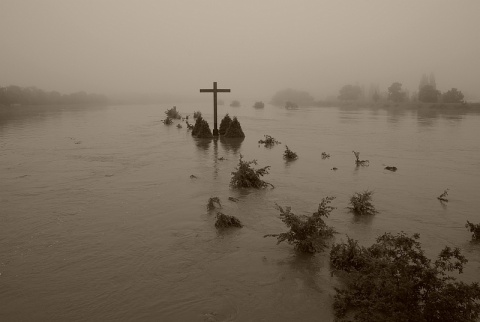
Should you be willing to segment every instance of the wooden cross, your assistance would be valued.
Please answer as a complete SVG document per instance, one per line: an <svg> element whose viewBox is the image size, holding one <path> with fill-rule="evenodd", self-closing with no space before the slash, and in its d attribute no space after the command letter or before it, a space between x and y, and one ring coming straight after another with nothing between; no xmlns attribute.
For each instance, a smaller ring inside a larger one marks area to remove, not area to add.
<svg viewBox="0 0 480 322"><path fill-rule="evenodd" d="M214 136L218 136L217 121L217 93L220 92L230 92L230 89L218 89L217 86L217 82L213 82L213 89L200 89L200 92L213 92L214 98L214 125L213 134Z"/></svg>

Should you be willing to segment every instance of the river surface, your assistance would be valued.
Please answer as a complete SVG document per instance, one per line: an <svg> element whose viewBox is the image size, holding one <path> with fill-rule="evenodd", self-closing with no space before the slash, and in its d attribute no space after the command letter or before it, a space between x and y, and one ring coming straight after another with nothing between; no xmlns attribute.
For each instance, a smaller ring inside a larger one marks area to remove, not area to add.
<svg viewBox="0 0 480 322"><path fill-rule="evenodd" d="M290 245L262 236L287 231L274 205L290 206L295 214L313 214L323 197L334 196L333 206L337 207L326 221L338 231L334 241L346 240L346 234L368 247L383 232L419 233L421 242L429 257L434 258L445 245L460 248L469 261L460 279L467 282L480 281L480 244L471 242L471 234L465 227L466 221L480 223L480 113L434 110L307 108L288 110L267 105L261 110L247 106L237 108L219 105L219 121L227 113L238 117L246 135L244 141L206 140L193 139L186 127L166 126L161 121L169 105L143 106L115 106L92 108L70 107L16 107L17 111L0 114L0 321L332 321L334 288L341 283L330 274L328 252L311 256L297 254ZM247 160L257 159L259 167L270 165L270 173L263 178L276 187L262 190L232 190L228 185L241 155ZM367 189L374 191L373 202L379 213L369 218L357 218L347 210L350 195ZM214 195L221 199L223 213L238 217L244 223L244 228L219 231L214 227L215 211L207 212L207 200ZM177 105L178 111L185 115L199 109L213 128L212 106L208 103ZM257 144L267 133L283 143L269 149ZM286 145L300 156L297 161L285 162L282 157ZM353 151L360 151L360 158L370 160L369 167L355 167ZM447 187L449 203L442 203L437 198ZM386 165L398 167L397 173L384 170ZM322 160L321 152L331 154L329 159ZM228 197L239 198L238 202L229 201Z"/></svg>

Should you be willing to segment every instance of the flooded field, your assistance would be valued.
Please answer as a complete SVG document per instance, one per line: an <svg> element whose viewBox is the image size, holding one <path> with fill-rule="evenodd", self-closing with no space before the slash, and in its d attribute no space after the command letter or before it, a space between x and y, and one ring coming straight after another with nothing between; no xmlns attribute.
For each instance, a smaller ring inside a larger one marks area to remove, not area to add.
<svg viewBox="0 0 480 322"><path fill-rule="evenodd" d="M274 205L290 206L296 214L312 214L324 196L334 196L333 206L338 207L326 221L337 230L336 241L346 240L346 234L368 246L383 232L419 233L421 243L429 256L433 257L446 245L460 248L469 261L460 279L467 282L480 281L480 244L471 242L471 234L465 227L466 221L480 223L480 141L478 137L480 114L439 110L308 108L288 110L266 104L264 109L252 109L253 102L239 108L219 106L219 120L227 113L238 118L246 135L243 141L193 139L186 127L166 126L161 121L168 106L114 106L98 108L21 107L22 111L0 113L0 321L116 321L120 320L199 321L332 321L334 288L340 282L330 274L328 252L311 256L297 254L290 245L262 236L287 231ZM270 173L264 178L276 188L259 190L234 190L229 188L231 174L238 162L241 153L246 160L257 159L259 167L271 166ZM357 218L346 209L351 194L367 189L374 191L373 202L380 213L368 218ZM215 213L206 210L207 199L214 196L220 197L223 213L238 217L245 224L242 229L219 231L214 227ZM213 128L212 104L178 105L177 110L184 115L200 110ZM283 143L266 149L257 143L267 133ZM298 154L298 161L286 162L282 157L286 145ZM370 160L369 167L356 167L353 150L360 151L360 158ZM436 197L449 188L449 202L442 204ZM397 172L385 170L385 166L397 166ZM321 159L322 152L330 154L331 158ZM229 201L228 197L239 198L238 202Z"/></svg>

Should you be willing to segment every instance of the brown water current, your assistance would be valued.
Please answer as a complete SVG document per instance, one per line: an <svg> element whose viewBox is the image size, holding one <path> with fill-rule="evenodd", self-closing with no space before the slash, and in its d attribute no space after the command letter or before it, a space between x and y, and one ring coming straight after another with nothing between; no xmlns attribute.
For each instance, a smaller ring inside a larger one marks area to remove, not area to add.
<svg viewBox="0 0 480 322"><path fill-rule="evenodd" d="M336 241L346 240L346 234L368 246L383 232L419 233L427 255L432 258L446 245L460 248L469 261L460 279L467 282L480 281L480 244L471 242L471 234L464 226L467 220L480 223L480 113L437 110L306 108L288 110L268 105L263 109L252 109L253 103L239 108L219 106L219 122L226 113L238 117L246 136L243 141L195 140L185 127L167 126L161 122L168 105L145 106L75 107L18 107L0 115L0 321L332 321L334 287L341 283L330 274L328 252L311 256L297 254L290 245L262 236L286 231L275 205L290 206L296 214L312 214L324 196L335 196L333 203L337 208L326 221L337 230ZM241 155L247 160L257 159L259 167L271 165L270 174L264 178L276 187L260 190L231 190L228 183ZM367 189L374 190L373 201L379 213L369 218L357 218L346 209L351 194ZM214 196L220 197L223 213L238 217L245 226L241 229L218 231L214 227L215 213L206 210L207 199ZM178 105L177 110L184 115L199 109L213 128L212 107L208 104ZM283 143L268 149L257 143L266 133ZM286 145L299 156L298 161L286 162L282 157ZM360 158L370 160L369 167L355 167L353 151L360 151ZM436 197L449 188L449 203L442 204ZM397 166L398 172L386 171L384 166ZM330 158L322 160L321 152L330 154ZM228 197L239 198L238 202L229 201Z"/></svg>

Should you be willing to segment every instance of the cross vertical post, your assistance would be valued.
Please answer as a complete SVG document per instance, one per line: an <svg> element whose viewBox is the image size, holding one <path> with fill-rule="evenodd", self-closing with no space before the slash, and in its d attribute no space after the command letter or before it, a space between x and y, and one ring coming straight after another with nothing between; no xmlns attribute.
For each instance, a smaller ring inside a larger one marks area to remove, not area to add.
<svg viewBox="0 0 480 322"><path fill-rule="evenodd" d="M220 92L230 92L230 89L218 89L217 86L217 82L213 82L213 89L200 89L200 92L213 92L214 98L214 125L213 134L214 136L218 136L219 135L217 127L217 93Z"/></svg>

